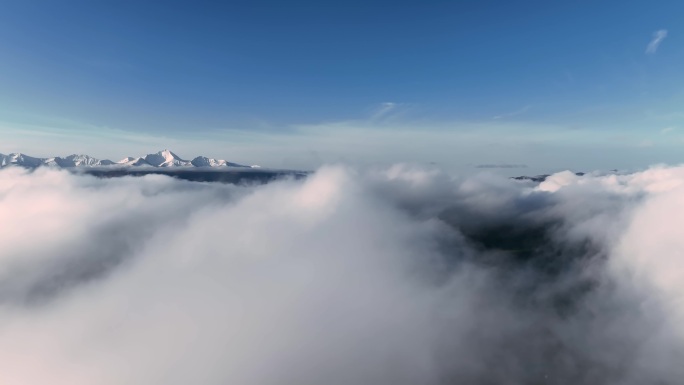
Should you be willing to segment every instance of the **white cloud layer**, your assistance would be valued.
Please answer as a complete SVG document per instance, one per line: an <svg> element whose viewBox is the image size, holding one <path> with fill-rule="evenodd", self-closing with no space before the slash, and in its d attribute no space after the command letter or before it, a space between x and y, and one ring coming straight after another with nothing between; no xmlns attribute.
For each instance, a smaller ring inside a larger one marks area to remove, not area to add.
<svg viewBox="0 0 684 385"><path fill-rule="evenodd" d="M400 166L363 172L341 167L324 167L305 181L285 180L257 187L185 182L161 176L102 179L45 169L30 172L15 168L0 170L0 356L3 385L165 384L492 384L620 384L675 383L684 376L684 266L682 262L684 215L684 167L656 167L638 174L578 177L571 173L557 173L537 187L489 175L457 179L439 171Z"/></svg>

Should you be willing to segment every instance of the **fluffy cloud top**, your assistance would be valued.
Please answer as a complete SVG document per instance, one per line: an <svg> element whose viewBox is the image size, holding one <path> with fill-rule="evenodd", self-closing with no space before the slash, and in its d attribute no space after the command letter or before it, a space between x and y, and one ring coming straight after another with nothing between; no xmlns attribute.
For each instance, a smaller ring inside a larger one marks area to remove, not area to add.
<svg viewBox="0 0 684 385"><path fill-rule="evenodd" d="M681 364L684 350L684 296L681 231L684 208L684 168L654 168L639 174L578 177L570 172L554 175L538 186L486 175L462 179L433 171L398 165L388 169L359 172L343 167L324 167L306 180L284 180L257 187L187 182L161 176L102 179L52 170L0 170L0 358L3 385L160 384L489 384L493 383L604 384L676 383L684 374Z"/></svg>

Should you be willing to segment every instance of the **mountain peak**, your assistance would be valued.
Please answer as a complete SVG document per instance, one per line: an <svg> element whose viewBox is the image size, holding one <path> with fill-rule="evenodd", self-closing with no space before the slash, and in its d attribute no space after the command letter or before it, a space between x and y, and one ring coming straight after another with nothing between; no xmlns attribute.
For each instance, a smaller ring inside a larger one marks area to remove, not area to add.
<svg viewBox="0 0 684 385"><path fill-rule="evenodd" d="M109 160L100 160L88 155L74 154L63 157L37 158L28 156L22 153L0 154L0 167L11 166L20 166L30 168L45 166L64 168L81 167L102 167L106 166L117 167L141 166L146 167L248 167L243 165L226 161L200 156L195 158L191 161L183 159L169 149L164 149L160 151L140 157L127 157L117 162Z"/></svg>
<svg viewBox="0 0 684 385"><path fill-rule="evenodd" d="M181 158L169 150L165 149L153 154L149 154L144 157L145 161L153 166L158 167L185 166L192 165L189 161L181 159Z"/></svg>

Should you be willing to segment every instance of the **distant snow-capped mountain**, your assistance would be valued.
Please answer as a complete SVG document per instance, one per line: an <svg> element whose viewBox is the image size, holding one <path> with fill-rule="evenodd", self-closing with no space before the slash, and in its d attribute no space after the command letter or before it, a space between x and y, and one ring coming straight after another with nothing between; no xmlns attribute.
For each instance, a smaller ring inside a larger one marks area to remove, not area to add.
<svg viewBox="0 0 684 385"><path fill-rule="evenodd" d="M235 163L229 162L225 160L220 160L206 157L202 156L198 156L191 161L191 164L196 167L219 167L223 166L236 167L248 167Z"/></svg>
<svg viewBox="0 0 684 385"><path fill-rule="evenodd" d="M37 167L41 165L47 159L37 158L32 157L19 153L15 153L7 155L0 154L0 166L4 167L5 166L14 164L19 165L26 167Z"/></svg>
<svg viewBox="0 0 684 385"><path fill-rule="evenodd" d="M115 165L120 166L152 166L148 163L147 163L143 157L127 157L115 163Z"/></svg>
<svg viewBox="0 0 684 385"><path fill-rule="evenodd" d="M91 157L87 155L78 155L74 154L63 158L59 157L47 158L43 159L35 158L36 159L42 160L42 165L54 166L63 167L85 167L106 166L113 165L114 162L107 160L101 160Z"/></svg>
<svg viewBox="0 0 684 385"><path fill-rule="evenodd" d="M156 153L150 154L140 157L128 157L116 162L107 159L102 160L86 155L70 155L64 158L60 157L40 158L33 157L20 153L14 153L7 155L0 154L0 167L13 166L18 166L30 168L45 166L65 168L78 167L188 167L251 167L223 160L210 158L202 156L198 156L191 161L185 160L167 149Z"/></svg>
<svg viewBox="0 0 684 385"><path fill-rule="evenodd" d="M144 157L145 162L155 167L163 167L186 166L190 166L192 165L190 161L184 160L172 152L168 150L164 150L153 154L149 154Z"/></svg>

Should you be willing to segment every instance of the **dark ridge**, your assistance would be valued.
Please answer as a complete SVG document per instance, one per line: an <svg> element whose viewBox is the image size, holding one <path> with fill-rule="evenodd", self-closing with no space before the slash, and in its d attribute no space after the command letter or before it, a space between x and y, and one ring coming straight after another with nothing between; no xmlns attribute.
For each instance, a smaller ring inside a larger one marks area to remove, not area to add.
<svg viewBox="0 0 684 385"><path fill-rule="evenodd" d="M138 177L155 174L169 176L178 179L196 182L215 182L231 184L258 183L267 183L281 178L290 177L296 179L301 179L309 175L309 172L302 171L282 170L243 169L239 170L199 170L193 169L189 170L167 169L124 169L120 168L116 169L79 169L78 172L102 178L111 178L129 176L134 176Z"/></svg>
<svg viewBox="0 0 684 385"><path fill-rule="evenodd" d="M523 180L523 181L527 180L535 182L540 183L546 180L550 175L551 174L540 174L542 175L532 176L523 176L511 177L511 179L518 180ZM583 176L586 174L583 172L576 172L575 175L579 176Z"/></svg>

